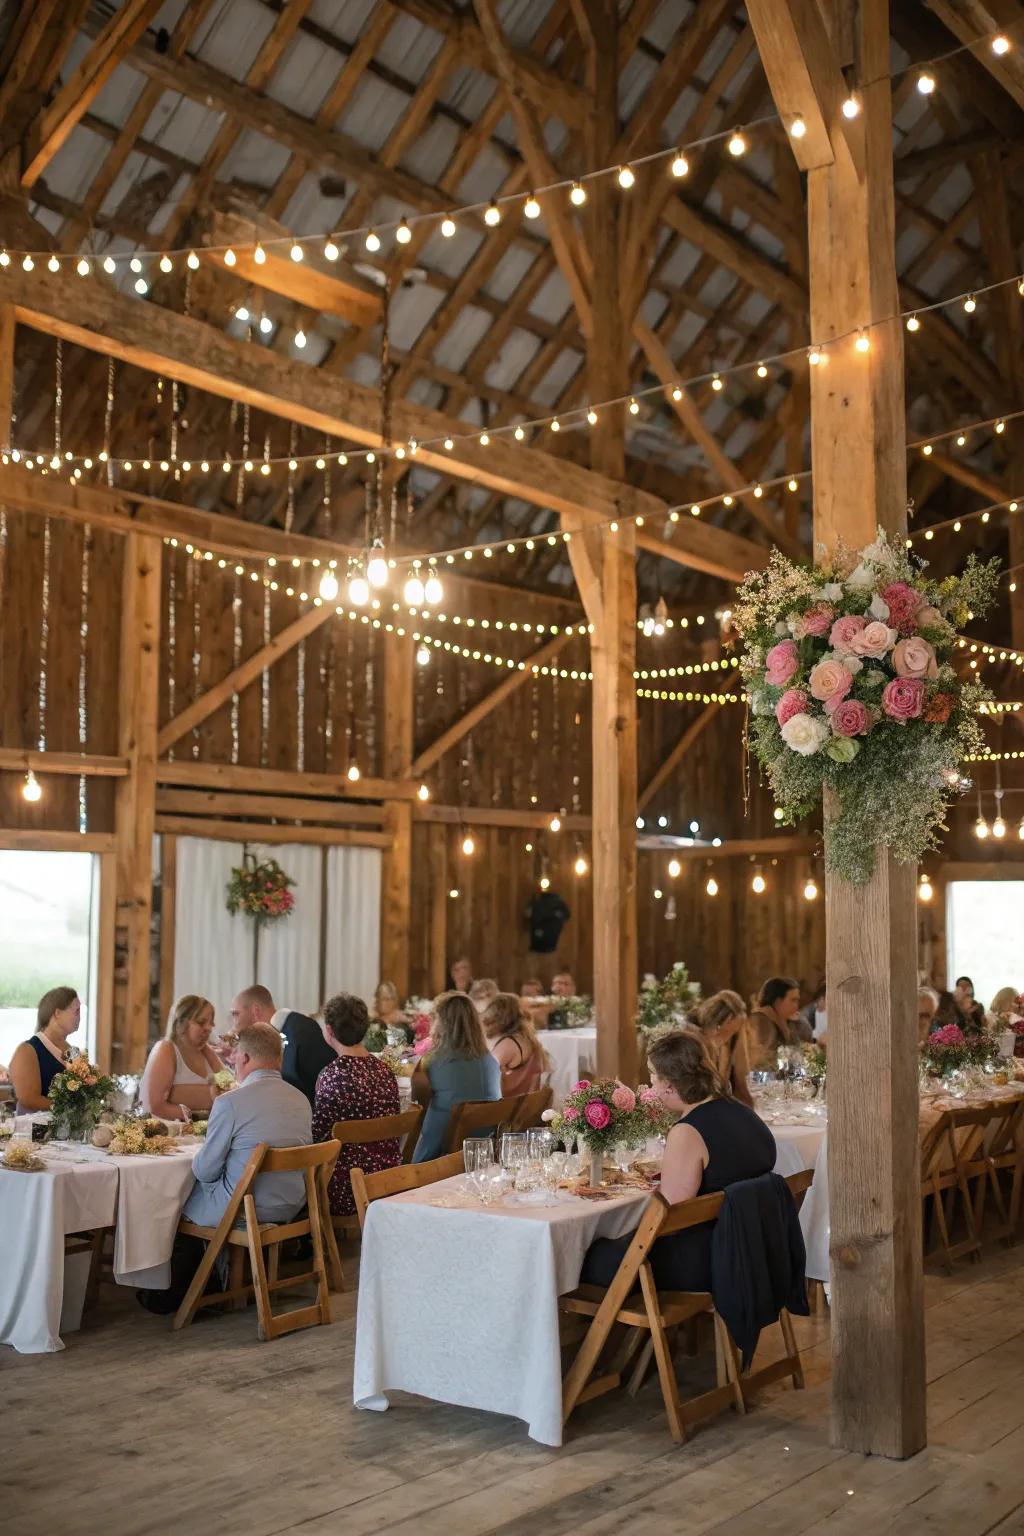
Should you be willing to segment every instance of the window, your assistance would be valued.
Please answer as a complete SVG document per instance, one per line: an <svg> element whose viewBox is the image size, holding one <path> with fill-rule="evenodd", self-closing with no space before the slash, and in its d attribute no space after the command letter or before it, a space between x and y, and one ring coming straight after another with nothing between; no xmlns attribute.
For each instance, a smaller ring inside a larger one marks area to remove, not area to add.
<svg viewBox="0 0 1024 1536"><path fill-rule="evenodd" d="M17 1044L34 1033L38 1001L51 987L64 984L76 987L82 1002L82 1024L71 1043L92 1053L95 1047L95 999L99 861L93 854L27 851L0 851L0 1062L7 1064Z"/></svg>
<svg viewBox="0 0 1024 1536"><path fill-rule="evenodd" d="M947 888L947 985L951 990L958 975L970 976L974 984L976 999L986 1008L998 990L1008 985L1024 991L1024 881L952 881Z"/></svg>

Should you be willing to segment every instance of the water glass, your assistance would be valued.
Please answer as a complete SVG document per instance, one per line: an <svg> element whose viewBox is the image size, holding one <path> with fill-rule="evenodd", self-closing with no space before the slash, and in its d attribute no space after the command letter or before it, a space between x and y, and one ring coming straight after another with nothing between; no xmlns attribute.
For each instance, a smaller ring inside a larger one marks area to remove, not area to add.
<svg viewBox="0 0 1024 1536"><path fill-rule="evenodd" d="M542 1169L543 1183L546 1188L555 1189L566 1176L568 1154L564 1151L550 1150L545 1156L542 1163Z"/></svg>
<svg viewBox="0 0 1024 1536"><path fill-rule="evenodd" d="M468 1137L463 1144L464 1167L467 1175L472 1175L479 1169L487 1168L494 1160L494 1151L492 1137Z"/></svg>
<svg viewBox="0 0 1024 1536"><path fill-rule="evenodd" d="M545 1127L530 1128L527 1133L528 1153L530 1161L542 1162L551 1150L554 1143L553 1133Z"/></svg>
<svg viewBox="0 0 1024 1536"><path fill-rule="evenodd" d="M502 1166L512 1173L528 1159L528 1136L526 1132L506 1132L502 1132L500 1158Z"/></svg>

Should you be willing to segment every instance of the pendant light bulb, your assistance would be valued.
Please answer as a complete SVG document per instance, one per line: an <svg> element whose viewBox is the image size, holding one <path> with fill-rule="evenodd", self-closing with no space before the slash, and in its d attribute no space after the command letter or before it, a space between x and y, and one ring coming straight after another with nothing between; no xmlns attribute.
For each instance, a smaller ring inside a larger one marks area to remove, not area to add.
<svg viewBox="0 0 1024 1536"><path fill-rule="evenodd" d="M386 585L388 577L388 563L379 547L372 552L366 568L366 577L372 587L380 589Z"/></svg>
<svg viewBox="0 0 1024 1536"><path fill-rule="evenodd" d="M707 881L705 889L708 896L713 897L718 894L719 886L714 876L710 876Z"/></svg>
<svg viewBox="0 0 1024 1536"><path fill-rule="evenodd" d="M30 768L26 775L22 791L23 798L30 803L35 803L42 799L42 788L33 772Z"/></svg>
<svg viewBox="0 0 1024 1536"><path fill-rule="evenodd" d="M443 586L437 575L433 574L428 577L424 587L424 595L427 606L437 607L443 599Z"/></svg>
<svg viewBox="0 0 1024 1536"><path fill-rule="evenodd" d="M425 668L431 662L431 652L429 647L425 644L420 644L416 652L415 657L417 664Z"/></svg>
<svg viewBox="0 0 1024 1536"><path fill-rule="evenodd" d="M755 894L763 894L766 889L766 882L762 874L759 872L754 875L752 882L752 889Z"/></svg>
<svg viewBox="0 0 1024 1536"><path fill-rule="evenodd" d="M319 584L319 595L326 602L334 602L339 592L339 584L336 574L332 569L328 569L321 577Z"/></svg>
<svg viewBox="0 0 1024 1536"><path fill-rule="evenodd" d="M582 876L587 873L588 865L584 856L581 854L577 856L574 865L574 871L577 876Z"/></svg>
<svg viewBox="0 0 1024 1536"><path fill-rule="evenodd" d="M351 603L357 607L365 606L369 600L369 585L365 577L360 571L350 578L348 585L348 596Z"/></svg>
<svg viewBox="0 0 1024 1536"><path fill-rule="evenodd" d="M417 575L412 575L406 581L403 590L403 599L408 607L419 607L424 603L425 589L422 581Z"/></svg>
<svg viewBox="0 0 1024 1536"><path fill-rule="evenodd" d="M926 903L932 900L933 893L933 887L926 874L922 874L918 888L918 899Z"/></svg>
<svg viewBox="0 0 1024 1536"><path fill-rule="evenodd" d="M462 854L467 857L471 857L475 852L475 842L472 835L467 832L464 836L461 845Z"/></svg>

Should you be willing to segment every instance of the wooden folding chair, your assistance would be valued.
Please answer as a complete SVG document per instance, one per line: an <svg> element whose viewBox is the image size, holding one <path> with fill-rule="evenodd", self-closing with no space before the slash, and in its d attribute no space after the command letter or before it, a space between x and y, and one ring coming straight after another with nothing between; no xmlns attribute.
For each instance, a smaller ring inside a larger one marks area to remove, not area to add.
<svg viewBox="0 0 1024 1536"><path fill-rule="evenodd" d="M975 1228L980 1241L983 1235L986 1196L990 1190L998 1215L998 1224L992 1236L1008 1245L1014 1241L1020 1217L1022 1179L1024 1175L1024 1099L995 1100L989 1107L988 1117L982 1128L982 1135L973 1157L964 1170L968 1186L975 1180L974 1213ZM1008 1206L999 1174L1008 1171L1011 1175L1010 1201Z"/></svg>
<svg viewBox="0 0 1024 1536"><path fill-rule="evenodd" d="M297 1329L331 1322L321 1214L324 1204L326 1186L340 1147L334 1140L305 1146L277 1149L261 1144L254 1149L217 1228L202 1226L183 1218L179 1224L178 1233L201 1239L208 1246L172 1324L176 1331L191 1321L199 1307L229 1303L241 1305L255 1293L259 1338L266 1341ZM256 1212L254 1182L261 1173L303 1172L307 1209L284 1223L261 1223ZM313 1269L281 1279L278 1274L280 1245L287 1240L309 1236L313 1250ZM283 1314L273 1313L270 1295L312 1281L316 1283L316 1302ZM205 1293L217 1257L226 1246L231 1256L228 1291ZM243 1284L242 1266L247 1249L253 1283ZM241 1212L245 1226L235 1226Z"/></svg>
<svg viewBox="0 0 1024 1536"><path fill-rule="evenodd" d="M396 1114L361 1120L339 1121L332 1126L332 1137L342 1146L363 1146L390 1139L403 1139L402 1160L406 1164L411 1161L425 1111L418 1105ZM337 1234L345 1240L354 1240L360 1236L361 1226L357 1215L332 1215L329 1206L329 1189L321 1211L332 1289L344 1291L344 1273L337 1242Z"/></svg>
<svg viewBox="0 0 1024 1536"><path fill-rule="evenodd" d="M618 1387L639 1346L644 1345L628 1386L634 1397L642 1382L650 1357L654 1355L671 1434L676 1443L684 1443L688 1427L729 1407L745 1414L750 1394L772 1381L788 1375L797 1389L805 1383L790 1316L784 1308L778 1318L786 1349L785 1356L755 1371L742 1373L738 1351L708 1292L658 1291L649 1260L651 1247L660 1238L718 1219L725 1194L706 1195L671 1206L657 1193L652 1195L611 1285L605 1290L584 1284L558 1301L561 1312L591 1317L591 1324L563 1382L563 1423L578 1404ZM711 1316L715 1333L717 1386L685 1401L680 1397L669 1334L683 1324L692 1326L700 1315ZM605 1374L593 1376L612 1329L618 1324L631 1331ZM810 1170L789 1177L786 1182L795 1196L806 1189L814 1177Z"/></svg>
<svg viewBox="0 0 1024 1536"><path fill-rule="evenodd" d="M369 1204L376 1200L412 1189L416 1189L458 1175L464 1171L464 1160L461 1151L418 1164L412 1164L368 1174L357 1168L352 1170L352 1186L356 1204L360 1228L364 1228Z"/></svg>
<svg viewBox="0 0 1024 1536"><path fill-rule="evenodd" d="M921 1174L922 1204L932 1198L932 1217L938 1232L938 1243L923 1255L925 1264L940 1259L951 1274L954 1260L965 1255L979 1256L981 1248L967 1176L967 1170L983 1140L984 1128L992 1115L989 1106L980 1109L964 1106L943 1111L931 1127L926 1130L921 1142ZM951 1240L958 1195L960 1209L967 1235L956 1243Z"/></svg>
<svg viewBox="0 0 1024 1536"><path fill-rule="evenodd" d="M519 1107L511 1124L511 1129L517 1131L542 1125L542 1113L550 1107L554 1092L550 1085L522 1095Z"/></svg>
<svg viewBox="0 0 1024 1536"><path fill-rule="evenodd" d="M456 1106L451 1112L448 1130L444 1148L446 1154L460 1150L466 1137L513 1125L524 1095L514 1095L495 1101L466 1101Z"/></svg>

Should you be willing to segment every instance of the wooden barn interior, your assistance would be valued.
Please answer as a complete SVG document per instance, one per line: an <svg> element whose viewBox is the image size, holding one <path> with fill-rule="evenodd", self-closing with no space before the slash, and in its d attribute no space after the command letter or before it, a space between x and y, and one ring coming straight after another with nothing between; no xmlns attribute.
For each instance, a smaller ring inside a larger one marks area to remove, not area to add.
<svg viewBox="0 0 1024 1536"><path fill-rule="evenodd" d="M865 927L860 1046L878 1067L840 1060L831 1116L865 1096L880 1106L833 1153L833 1229L881 1232L871 1256L835 1281L846 1367L833 1356L839 1446L906 1456L923 1444L920 1262L906 1270L903 1099L917 1083L890 1030L917 982L951 986L946 892L958 881L1024 882L1024 5L1011 0L161 0L6 0L0 21L0 851L94 855L90 997L95 1059L116 1073L139 1072L183 982L174 954L195 895L179 877L186 843L315 851L319 933L288 1003L312 1013L330 987L334 851L370 850L379 900L378 975L407 996L439 993L457 956L507 988L566 969L595 1001L600 1069L637 1081L637 986L682 960L703 989L753 994L767 975L796 976L807 1001L826 972L826 938ZM1004 561L999 601L961 653L999 701L936 851L917 871L885 863L868 905L825 878L820 817L784 827L745 747L747 719L730 621L735 585L775 549L803 559L837 540L862 545L883 526L945 576L974 551ZM570 910L554 950L531 953L527 911L548 891ZM1003 1255L993 1294L1020 1297L1020 1275ZM467 1519L453 1530L526 1530L506 1511L503 1524ZM9 929L0 942L11 968L24 939ZM868 1216L851 1187L869 1166ZM826 1388L815 1431L827 1442Z"/></svg>

